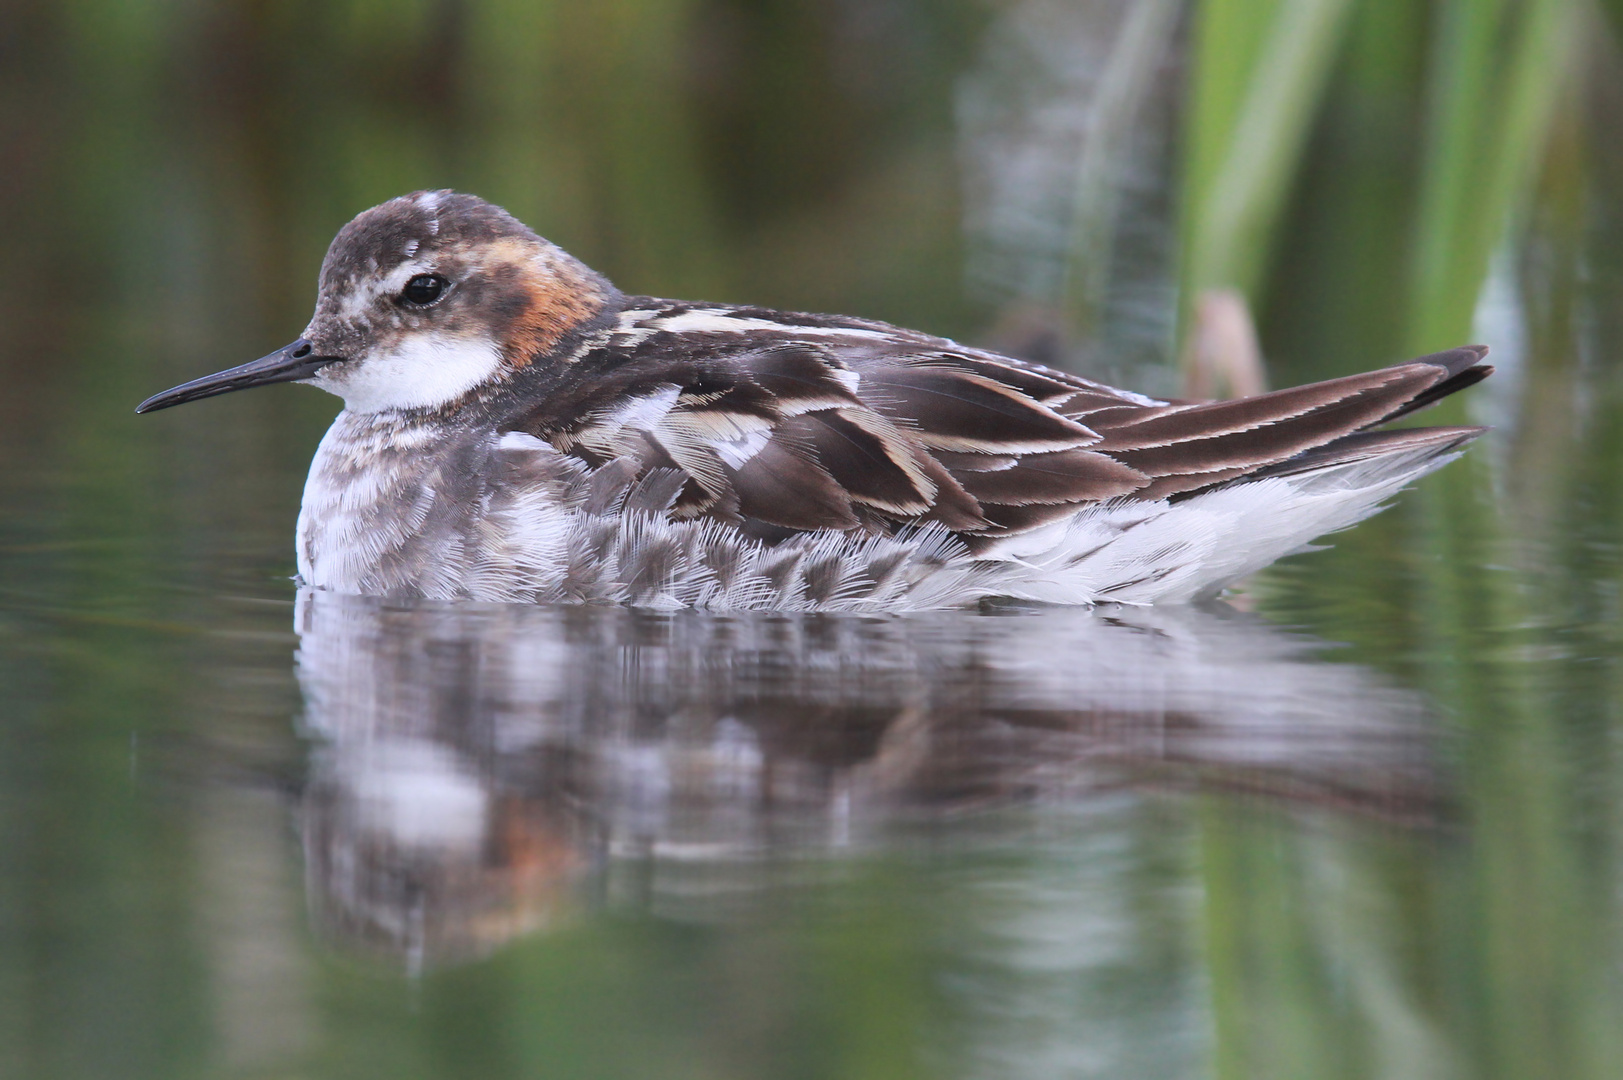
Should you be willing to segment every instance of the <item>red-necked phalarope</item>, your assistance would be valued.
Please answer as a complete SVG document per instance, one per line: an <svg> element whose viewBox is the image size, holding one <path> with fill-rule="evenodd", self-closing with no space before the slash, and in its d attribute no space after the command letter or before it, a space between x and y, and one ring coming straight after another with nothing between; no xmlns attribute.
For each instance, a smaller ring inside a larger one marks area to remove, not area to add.
<svg viewBox="0 0 1623 1080"><path fill-rule="evenodd" d="M443 599L614 602L660 607L899 610L961 605L992 596L1069 603L1180 601L1209 594L1323 534L1361 521L1407 483L1453 459L1480 427L1370 430L1485 378L1484 347L1464 347L1387 368L1235 401L1161 401L879 321L629 296L489 202L441 190L400 197L360 214L337 234L322 264L316 313L298 341L259 360L184 384L141 403L140 413L268 382L304 381L341 396L346 406L319 445L304 492L296 548L304 583L346 593Z"/></svg>

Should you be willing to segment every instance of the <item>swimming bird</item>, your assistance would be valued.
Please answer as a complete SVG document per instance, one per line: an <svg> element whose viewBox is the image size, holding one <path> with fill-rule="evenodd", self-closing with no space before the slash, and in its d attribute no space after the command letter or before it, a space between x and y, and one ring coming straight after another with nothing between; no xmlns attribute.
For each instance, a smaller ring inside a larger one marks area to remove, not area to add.
<svg viewBox="0 0 1623 1080"><path fill-rule="evenodd" d="M323 261L314 316L297 341L258 360L183 384L142 402L142 413L266 383L305 382L342 397L345 405L317 448L303 495L296 540L299 578L312 588L395 598L621 603L661 608L895 611L967 605L992 596L1071 604L1180 602L1212 594L1321 535L1362 521L1408 483L1455 458L1481 427L1377 428L1486 377L1485 347L1463 347L1377 370L1231 401L1163 401L881 321L629 295L498 207L472 195L428 190L393 199L360 214L338 232Z"/></svg>

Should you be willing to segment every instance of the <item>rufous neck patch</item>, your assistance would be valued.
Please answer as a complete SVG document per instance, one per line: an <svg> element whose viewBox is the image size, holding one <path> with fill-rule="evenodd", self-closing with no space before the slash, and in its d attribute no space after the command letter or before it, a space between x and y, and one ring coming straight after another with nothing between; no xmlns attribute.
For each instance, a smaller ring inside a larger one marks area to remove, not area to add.
<svg viewBox="0 0 1623 1080"><path fill-rule="evenodd" d="M513 369L524 368L550 352L568 332L597 316L606 304L609 292L603 280L586 266L553 245L520 238L506 238L490 244L483 260L487 275L502 282L511 314L498 335L505 365Z"/></svg>

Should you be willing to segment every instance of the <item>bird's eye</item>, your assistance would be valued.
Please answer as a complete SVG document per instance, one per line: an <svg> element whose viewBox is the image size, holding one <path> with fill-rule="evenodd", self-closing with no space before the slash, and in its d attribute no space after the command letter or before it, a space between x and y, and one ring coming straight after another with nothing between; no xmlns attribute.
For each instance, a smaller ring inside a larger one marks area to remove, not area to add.
<svg viewBox="0 0 1623 1080"><path fill-rule="evenodd" d="M419 306L426 306L435 302L442 294L447 283L445 279L437 275L425 274L415 276L407 282L401 295L406 302Z"/></svg>

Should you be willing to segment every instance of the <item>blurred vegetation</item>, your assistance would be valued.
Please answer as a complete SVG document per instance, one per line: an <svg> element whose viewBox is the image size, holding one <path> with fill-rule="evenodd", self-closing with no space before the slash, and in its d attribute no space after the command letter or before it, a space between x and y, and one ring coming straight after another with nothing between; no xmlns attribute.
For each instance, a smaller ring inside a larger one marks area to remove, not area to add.
<svg viewBox="0 0 1623 1080"><path fill-rule="evenodd" d="M304 465L335 404L310 391L268 391L137 421L128 410L152 390L266 352L298 333L325 242L356 210L416 187L456 186L493 198L633 291L851 312L1012 347L1085 368L1125 374L1147 389L1173 385L1177 334L1203 289L1237 289L1251 302L1274 385L1342 374L1483 337L1503 371L1471 397L1498 430L1390 513L1265 577L1251 590L1262 611L1320 634L1431 694L1456 735L1457 827L1421 836L1299 820L1239 798L1207 797L1191 817L1197 855L1177 861L1178 825L1147 828L1161 877L1196 885L1214 1071L1223 1077L1614 1077L1621 1061L1618 910L1623 711L1623 369L1623 0L1193 0L1180 4L1021 0L282 0L12 0L0 14L0 238L11 291L0 318L0 680L0 1077L274 1075L218 1064L216 957L196 898L210 888L209 796L177 784L137 799L135 744L238 739L296 770L291 685L232 681L285 653L286 610L244 605L228 642L214 639L220 593L279 598ZM558 1064L570 1075L908 1075L925 1070L920 1031L955 1035L951 964L914 917L941 882L904 870L902 886L865 876L851 888L866 920L813 909L728 946L716 932L601 921L410 988L326 957L308 962L317 1021L298 1060L334 1075L524 1075ZM987 146L965 138L967 87L995 70L1026 74L1006 100L1069 102L1062 150L1060 239L1027 257L1060 265L1018 290L965 282L978 196L960 180ZM1038 95L1044 28L1074 8L1095 18L1104 78L1073 99ZM1432 415L1463 422L1473 406L1455 401Z"/></svg>
<svg viewBox="0 0 1623 1080"><path fill-rule="evenodd" d="M1307 891L1314 851L1237 825L1234 807L1212 807L1203 850L1219 874L1209 880L1207 934L1218 976L1219 1072L1229 1077L1373 1075L1397 1059L1414 1075L1598 1077L1614 1071L1623 1051L1617 1032L1616 756L1597 733L1617 726L1618 529L1615 432L1623 399L1615 348L1623 287L1617 7L1553 0L1426 4L1360 0L1319 6L1318 33L1337 37L1328 65L1301 12L1265 4L1202 4L1195 28L1188 168L1183 175L1184 290L1235 286L1251 297L1279 385L1486 338L1503 370L1474 403L1499 429L1467 462L1434 477L1390 515L1339 541L1337 551L1276 576L1267 592L1277 609L1411 671L1459 724L1463 837L1426 854L1460 873L1429 880L1386 850L1364 852L1362 910L1331 914ZM1344 971L1318 952L1327 916L1390 940ZM1270 102L1275 91L1313 102L1311 126ZM1456 401L1430 415L1464 421L1471 403ZM1348 986L1363 986L1364 1007L1348 1011ZM1561 656L1566 665L1529 663L1532 655Z"/></svg>

